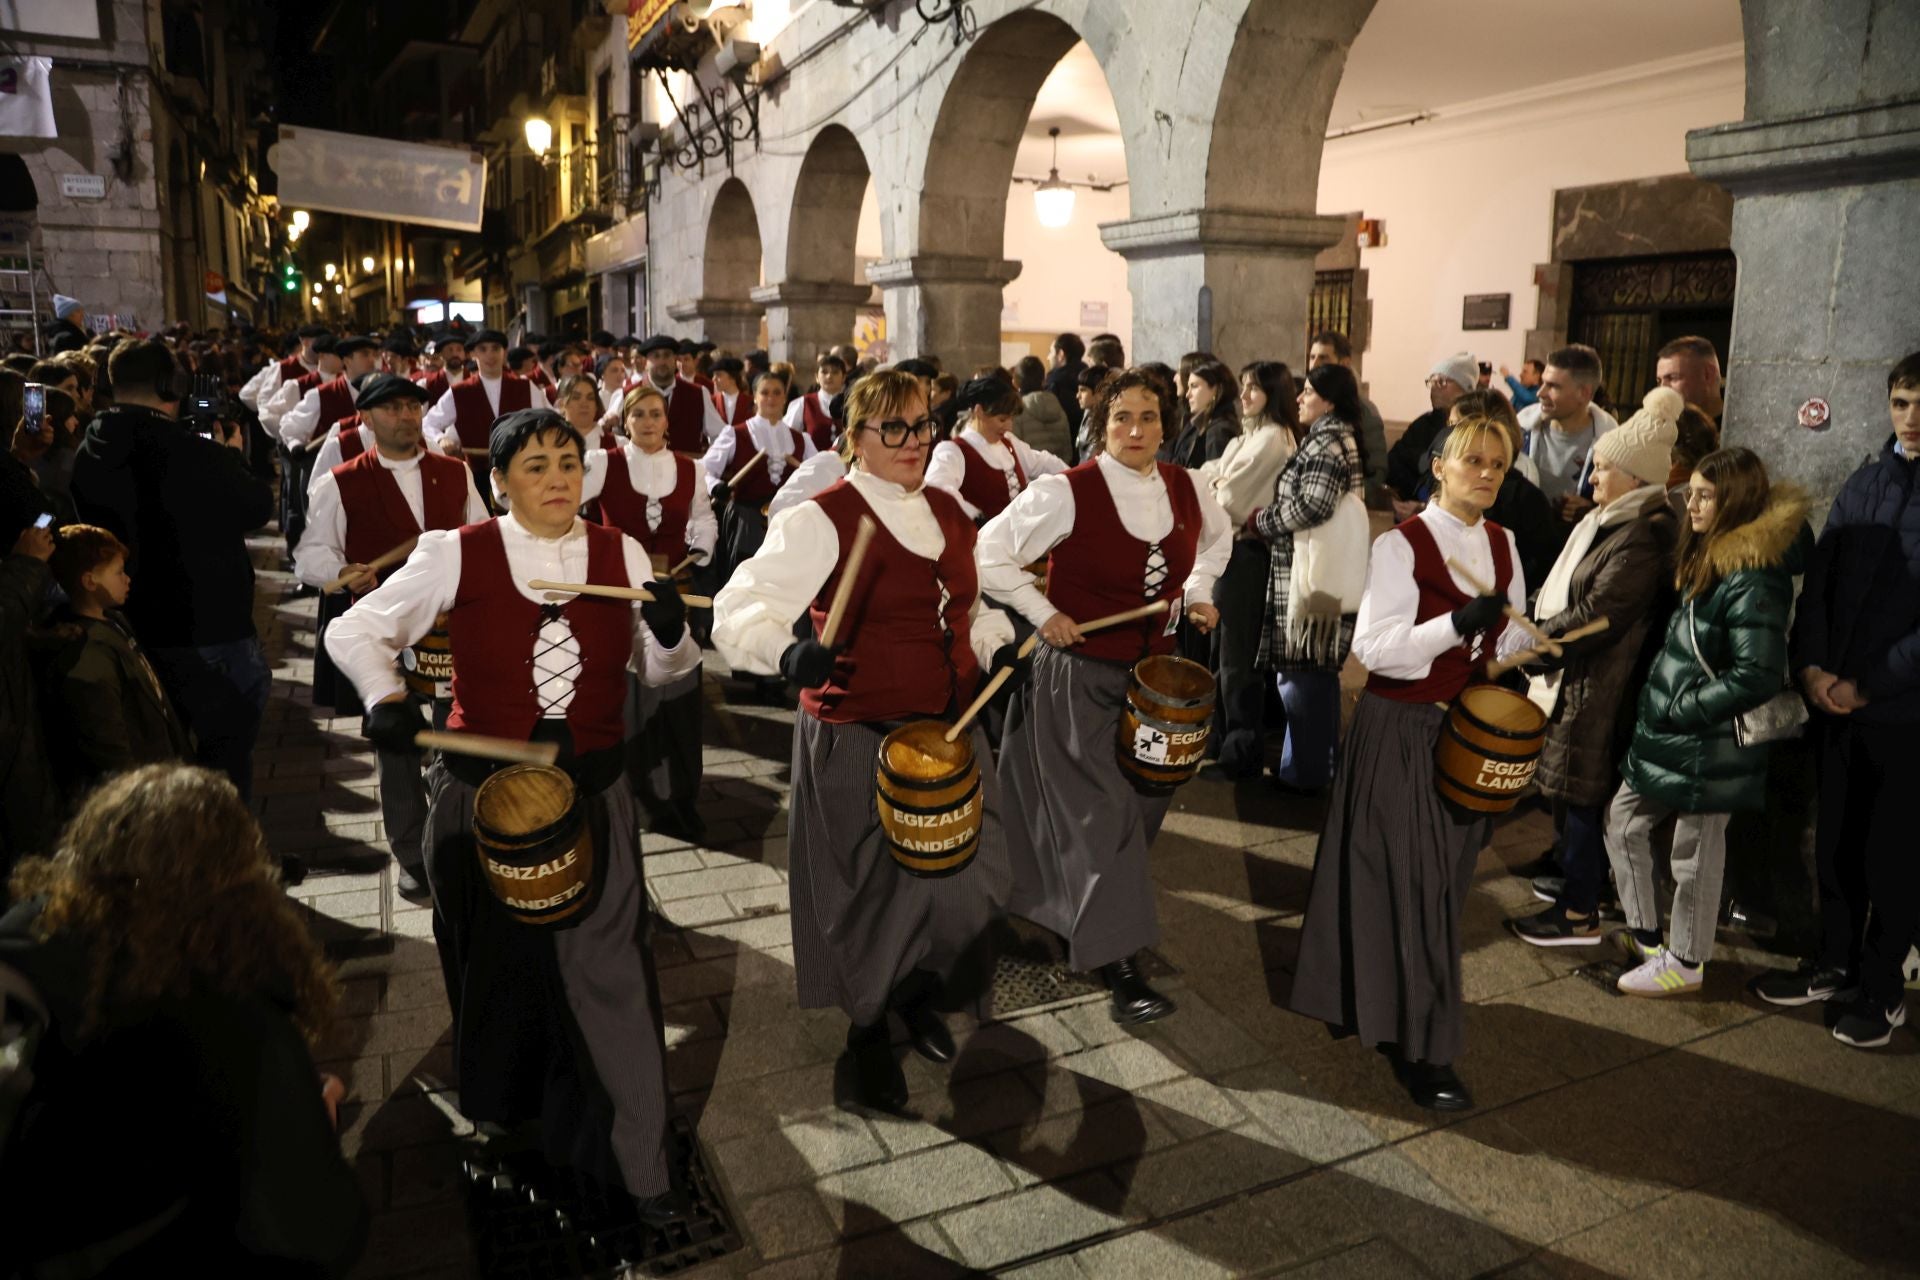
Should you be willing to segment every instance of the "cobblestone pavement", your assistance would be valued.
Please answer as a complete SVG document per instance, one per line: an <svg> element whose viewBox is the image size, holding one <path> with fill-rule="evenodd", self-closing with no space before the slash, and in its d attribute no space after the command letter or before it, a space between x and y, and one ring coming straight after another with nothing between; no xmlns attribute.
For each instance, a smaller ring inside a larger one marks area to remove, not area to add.
<svg viewBox="0 0 1920 1280"><path fill-rule="evenodd" d="M1044 1006L987 1025L955 1024L963 1052L949 1073L906 1057L917 1120L866 1121L833 1109L830 1080L845 1028L839 1014L795 1007L785 883L789 712L753 704L708 668L707 847L647 837L644 848L674 1089L737 1216L746 1247L690 1275L916 1277L974 1272L1049 1280L1278 1274L1380 1276L1850 1276L1920 1266L1920 1048L1910 1030L1882 1053L1850 1052L1829 1039L1818 1009L1781 1013L1742 991L1764 954L1723 945L1699 997L1647 1002L1611 996L1575 973L1592 951L1530 949L1501 928L1533 900L1507 867L1539 853L1549 836L1538 815L1504 824L1484 856L1467 916L1468 1051L1460 1067L1480 1106L1445 1119L1411 1107L1375 1054L1283 1009L1319 822L1315 807L1202 778L1180 792L1153 858L1175 1018L1131 1033L1113 1025L1097 995ZM379 818L371 757L353 722L315 718L308 697L314 600L286 597L288 576L263 569L260 608L276 680L258 760L257 806L274 848L314 861L297 894L340 961L347 1001L322 1065L348 1079L343 1138L377 1216L361 1277L473 1275L461 1196L447 1011L427 912L396 897ZM261 540L259 559L278 563L278 544Z"/></svg>

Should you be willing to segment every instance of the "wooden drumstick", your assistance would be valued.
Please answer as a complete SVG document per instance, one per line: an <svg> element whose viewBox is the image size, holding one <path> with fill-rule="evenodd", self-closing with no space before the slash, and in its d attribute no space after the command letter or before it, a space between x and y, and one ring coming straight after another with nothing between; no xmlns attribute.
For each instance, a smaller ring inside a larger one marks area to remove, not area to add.
<svg viewBox="0 0 1920 1280"><path fill-rule="evenodd" d="M952 743L1014 673L1010 665L997 671L982 690L944 735L945 741ZM1143 618L1166 611L1167 601L1159 601L1146 606L1093 620L1079 626L1083 634ZM1042 639L1036 630L1016 651L1015 661L1024 660L1031 655Z"/></svg>
<svg viewBox="0 0 1920 1280"><path fill-rule="evenodd" d="M725 482L729 490L735 487L747 473L752 468L766 458L766 449L760 449Z"/></svg>
<svg viewBox="0 0 1920 1280"><path fill-rule="evenodd" d="M832 648L838 636L854 585L877 527L871 516L862 515L859 521L851 548L841 569L839 582L818 642L825 647Z"/></svg>
<svg viewBox="0 0 1920 1280"><path fill-rule="evenodd" d="M686 556L683 560L673 566L660 576L669 579L677 578L678 574L693 565L699 559L700 553L696 551Z"/></svg>
<svg viewBox="0 0 1920 1280"><path fill-rule="evenodd" d="M1522 665L1541 655L1546 650L1539 648L1534 648L1515 653L1504 659L1489 662L1486 671L1488 678L1495 678L1514 668ZM1589 624L1564 633L1555 639L1559 645L1606 631L1610 626L1610 620L1602 617Z"/></svg>
<svg viewBox="0 0 1920 1280"><path fill-rule="evenodd" d="M377 557L366 566L376 575L381 571L406 559L416 547L418 539L416 536ZM323 593L330 594L343 588L350 579L348 575L343 574L328 581L322 588ZM350 577L357 579L360 575L355 574Z"/></svg>
<svg viewBox="0 0 1920 1280"><path fill-rule="evenodd" d="M490 449L485 447L462 447L462 453L469 457L486 457L490 456Z"/></svg>
<svg viewBox="0 0 1920 1280"><path fill-rule="evenodd" d="M646 602L655 598L644 587L622 586L587 583L569 583L536 579L526 584L531 590L596 596L606 598ZM712 598L707 596L686 594L679 598L691 608L712 608Z"/></svg>
<svg viewBox="0 0 1920 1280"><path fill-rule="evenodd" d="M1521 611L1508 604L1502 608L1505 616L1523 630L1535 641L1537 646L1554 656L1559 656L1561 651L1559 643L1549 636ZM1480 581L1472 572L1453 558L1447 558L1447 567L1464 581L1479 595L1484 596L1496 594L1493 588Z"/></svg>
<svg viewBox="0 0 1920 1280"><path fill-rule="evenodd" d="M551 742L531 742L460 732L423 731L414 736L415 745L424 749L434 749L503 762L553 765L559 756L559 745Z"/></svg>

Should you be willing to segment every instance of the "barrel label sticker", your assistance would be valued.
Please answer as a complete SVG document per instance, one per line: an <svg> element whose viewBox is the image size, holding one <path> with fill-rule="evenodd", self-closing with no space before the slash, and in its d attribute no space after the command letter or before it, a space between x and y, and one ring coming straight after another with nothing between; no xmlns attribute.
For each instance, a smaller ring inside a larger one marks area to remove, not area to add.
<svg viewBox="0 0 1920 1280"><path fill-rule="evenodd" d="M558 894L548 897L532 899L524 899L507 897L502 899L503 905L512 910L527 912L538 912L559 906L580 895L585 889L584 883L576 883Z"/></svg>
<svg viewBox="0 0 1920 1280"><path fill-rule="evenodd" d="M489 873L498 878L508 880L534 880L553 875L572 867L577 861L578 850L569 850L563 858L530 866L511 865L487 859L486 863Z"/></svg>
<svg viewBox="0 0 1920 1280"><path fill-rule="evenodd" d="M1516 791L1522 789L1530 782L1535 770L1535 762L1531 760L1520 762L1506 762L1483 759L1478 768L1475 786L1488 791Z"/></svg>
<svg viewBox="0 0 1920 1280"><path fill-rule="evenodd" d="M918 814L892 809L895 824L904 827L936 827L950 825L968 818L974 813L979 804L980 799L977 794L956 810L931 814Z"/></svg>
<svg viewBox="0 0 1920 1280"><path fill-rule="evenodd" d="M1169 742L1168 735L1151 726L1144 724L1135 729L1132 751L1136 759L1146 763L1167 764Z"/></svg>

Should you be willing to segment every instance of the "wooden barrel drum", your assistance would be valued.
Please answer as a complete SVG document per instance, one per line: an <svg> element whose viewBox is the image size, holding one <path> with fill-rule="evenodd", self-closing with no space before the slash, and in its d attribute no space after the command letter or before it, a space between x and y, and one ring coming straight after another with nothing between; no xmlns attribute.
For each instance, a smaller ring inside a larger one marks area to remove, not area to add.
<svg viewBox="0 0 1920 1280"><path fill-rule="evenodd" d="M879 747L875 795L884 844L899 867L916 876L934 878L953 875L966 867L978 851L984 804L980 772L968 733L949 744L944 738L948 725L935 719L910 722L889 733Z"/></svg>
<svg viewBox="0 0 1920 1280"><path fill-rule="evenodd" d="M402 681L413 695L427 700L450 697L450 684L453 673L449 636L446 627L446 614L441 614L435 621L433 629L417 643L400 653Z"/></svg>
<svg viewBox="0 0 1920 1280"><path fill-rule="evenodd" d="M495 896L510 914L528 925L549 926L565 921L590 904L595 845L572 779L563 770L549 765L517 764L499 770L483 781L475 797L473 828L482 869Z"/></svg>
<svg viewBox="0 0 1920 1280"><path fill-rule="evenodd" d="M1155 655L1136 664L1119 723L1117 747L1120 763L1137 790L1154 795L1169 794L1194 775L1204 759L1217 690L1212 674L1200 664L1170 655Z"/></svg>
<svg viewBox="0 0 1920 1280"><path fill-rule="evenodd" d="M1479 685L1467 688L1453 704L1442 727L1436 752L1437 781L1442 797L1461 807L1481 814L1496 815L1511 811L1532 781L1548 725L1546 715L1526 697L1497 686Z"/></svg>

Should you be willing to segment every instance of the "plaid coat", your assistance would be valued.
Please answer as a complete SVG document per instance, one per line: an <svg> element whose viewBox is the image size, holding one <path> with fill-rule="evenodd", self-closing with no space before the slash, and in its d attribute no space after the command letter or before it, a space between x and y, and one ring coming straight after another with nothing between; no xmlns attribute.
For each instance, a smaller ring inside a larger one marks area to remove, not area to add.
<svg viewBox="0 0 1920 1280"><path fill-rule="evenodd" d="M1364 496L1365 478L1352 426L1327 414L1314 422L1291 460L1278 477L1273 500L1250 519L1253 527L1270 545L1270 569L1266 608L1256 661L1263 668L1283 670L1340 670L1351 648L1357 615L1342 615L1336 640L1325 653L1290 652L1287 637L1287 614L1293 565L1295 532L1315 528L1332 518L1339 500L1349 491Z"/></svg>

